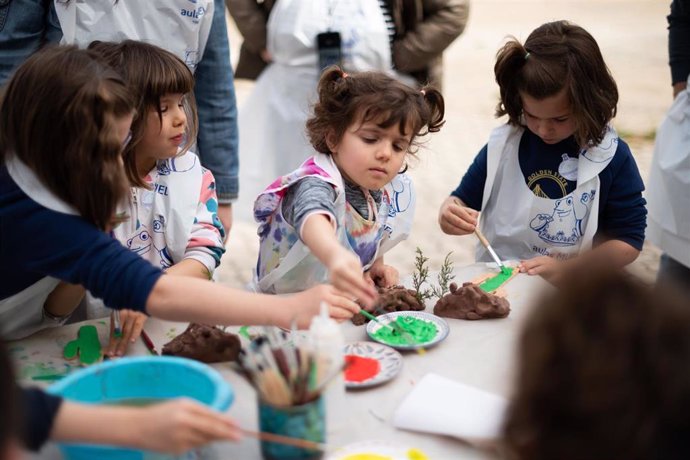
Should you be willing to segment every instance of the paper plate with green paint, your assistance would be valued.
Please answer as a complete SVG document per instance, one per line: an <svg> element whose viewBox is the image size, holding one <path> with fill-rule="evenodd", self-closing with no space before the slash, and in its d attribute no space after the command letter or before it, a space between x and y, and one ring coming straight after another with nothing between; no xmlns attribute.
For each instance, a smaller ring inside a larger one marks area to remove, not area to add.
<svg viewBox="0 0 690 460"><path fill-rule="evenodd" d="M432 314L421 311L401 311L388 313L377 317L380 322L370 321L367 325L366 330L369 337L373 340L400 350L412 350L432 347L446 338L449 332L449 326L445 319Z"/></svg>

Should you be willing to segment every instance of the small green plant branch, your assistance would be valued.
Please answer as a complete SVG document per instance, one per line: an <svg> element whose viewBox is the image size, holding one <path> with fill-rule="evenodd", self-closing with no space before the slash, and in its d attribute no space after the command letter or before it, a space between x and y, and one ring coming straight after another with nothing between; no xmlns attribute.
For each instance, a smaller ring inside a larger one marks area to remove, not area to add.
<svg viewBox="0 0 690 460"><path fill-rule="evenodd" d="M433 293L430 289L426 289L422 290L422 285L427 282L428 276L428 258L424 256L421 249L417 246L416 250L415 261L415 269L412 276L413 286L416 293L416 296L420 303L424 303L425 300L432 297Z"/></svg>
<svg viewBox="0 0 690 460"><path fill-rule="evenodd" d="M453 273L453 263L450 259L452 251L445 256L442 266L437 276L438 285L438 289L436 286L432 286L431 289L432 294L439 299L449 292L449 283L456 277Z"/></svg>

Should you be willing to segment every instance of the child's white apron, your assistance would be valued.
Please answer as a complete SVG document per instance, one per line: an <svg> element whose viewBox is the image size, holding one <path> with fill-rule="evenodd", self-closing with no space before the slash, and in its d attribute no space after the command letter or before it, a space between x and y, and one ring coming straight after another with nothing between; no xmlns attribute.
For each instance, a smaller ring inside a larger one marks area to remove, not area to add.
<svg viewBox="0 0 690 460"><path fill-rule="evenodd" d="M647 238L680 263L690 267L690 89L686 89L678 94L657 131L654 154L651 166L647 191L646 195L649 213L648 217Z"/></svg>
<svg viewBox="0 0 690 460"><path fill-rule="evenodd" d="M501 259L523 260L542 255L563 259L576 255L579 251L591 248L594 235L598 227L599 191L600 184L598 175L609 163L617 150L618 140L616 132L609 126L602 143L581 152L577 161L577 185L575 190L560 199L537 197L526 184L520 167L518 154L519 144L524 128L504 125L495 129L490 136L487 157L487 179L485 184L480 222L480 228ZM478 245L475 258L480 261L492 261L484 246Z"/></svg>
<svg viewBox="0 0 690 460"><path fill-rule="evenodd" d="M184 155L169 159L158 161L156 168L158 175L150 190L142 188L132 188L131 200L118 207L118 212L133 216L131 220L122 223L113 229L113 236L125 246L155 266L164 270L183 260L196 215L202 180L202 171L200 161L194 152L187 151ZM101 300L87 292L87 318L106 317L110 312Z"/></svg>
<svg viewBox="0 0 690 460"><path fill-rule="evenodd" d="M48 296L61 281L52 277L44 277L22 291L10 297L0 300L0 337L7 340L12 340L25 337L45 328L59 326L58 322L43 317L43 306ZM9 174L22 191L39 204L54 211L74 215L79 215L75 209L61 200L44 187L38 178L25 164L14 155L10 155L6 162Z"/></svg>
<svg viewBox="0 0 690 460"><path fill-rule="evenodd" d="M373 198L370 202L370 215L377 216L374 221L365 221L357 211L347 204L342 176L330 156L319 154L312 159L307 160L296 172L275 181L256 201L255 214L260 225L258 232L262 239L257 269L254 274L253 288L260 292L281 294L301 291L320 283L328 282L328 270L299 238L295 229L285 222L281 212L282 197L290 185L307 176L318 177L334 186L336 190L335 212L337 220L340 224L336 230L336 235L341 245L358 254L365 270L378 258L408 236L411 229L416 202L412 183L406 175L400 174L384 188L381 203L377 210L373 206ZM367 254L366 260L362 260L363 254Z"/></svg>
<svg viewBox="0 0 690 460"><path fill-rule="evenodd" d="M62 44L75 44L82 48L86 48L94 40L117 42L128 39L146 42L162 47L178 56L194 71L198 62L202 59L210 30L214 11L214 0L168 0L164 1L136 0L120 0L116 3L112 0L74 0L67 2L55 0L55 7L63 34Z"/></svg>

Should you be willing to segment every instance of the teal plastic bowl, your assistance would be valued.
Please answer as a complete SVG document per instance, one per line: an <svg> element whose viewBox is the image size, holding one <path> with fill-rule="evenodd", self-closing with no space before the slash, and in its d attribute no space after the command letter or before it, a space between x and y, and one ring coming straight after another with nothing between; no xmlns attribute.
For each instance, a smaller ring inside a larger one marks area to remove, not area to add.
<svg viewBox="0 0 690 460"><path fill-rule="evenodd" d="M48 388L48 392L80 403L115 403L122 400L143 399L167 399L181 397L190 398L221 412L226 411L234 400L234 394L229 384L223 380L219 373L210 367L199 362L183 358L163 356L143 356L108 361L77 371ZM151 452L104 445L72 444L60 444L59 446L66 460L151 460L194 459L199 452L193 451L183 455L167 455ZM103 429L108 429L106 424Z"/></svg>

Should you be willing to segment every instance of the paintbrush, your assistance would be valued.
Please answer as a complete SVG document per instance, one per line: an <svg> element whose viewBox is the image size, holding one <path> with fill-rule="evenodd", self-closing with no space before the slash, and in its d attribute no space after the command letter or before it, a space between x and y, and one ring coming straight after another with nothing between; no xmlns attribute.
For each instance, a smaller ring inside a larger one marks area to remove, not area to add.
<svg viewBox="0 0 690 460"><path fill-rule="evenodd" d="M260 440L293 446L317 451L326 452L327 450L327 445L325 444L298 438L289 437L271 433L263 432L258 432L241 428L240 429L243 434Z"/></svg>
<svg viewBox="0 0 690 460"><path fill-rule="evenodd" d="M498 266L502 273L506 274L506 275L511 273L501 260L486 238L483 234L479 229L479 227L475 227L474 231L481 243L487 250L491 256Z"/></svg>
<svg viewBox="0 0 690 460"><path fill-rule="evenodd" d="M121 324L120 314L119 310L115 310L114 313L114 336L118 338L122 337L122 333Z"/></svg>

